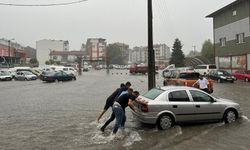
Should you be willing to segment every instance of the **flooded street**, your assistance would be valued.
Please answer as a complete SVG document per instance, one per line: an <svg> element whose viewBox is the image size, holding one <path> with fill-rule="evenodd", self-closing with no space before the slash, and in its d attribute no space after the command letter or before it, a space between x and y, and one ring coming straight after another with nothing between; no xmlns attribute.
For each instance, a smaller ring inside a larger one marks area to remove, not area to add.
<svg viewBox="0 0 250 150"><path fill-rule="evenodd" d="M127 71L117 70L111 70L108 76L104 70L96 71L84 72L82 76L78 77L76 81L53 83L44 83L39 80L35 81L23 81L0 82L0 150L7 150L71 150L122 149L134 149L138 150L142 149L159 150L163 149L186 150L248 150L250 146L249 139L250 141L250 114L250 83L246 83L242 81L238 81L234 84L228 83L219 84L215 83L213 95L234 100L240 104L243 110L244 117L233 124L227 125L221 122L212 123L192 124L176 125L172 129L164 131L158 130L155 126L142 124L135 120L132 115L129 108L126 109L127 120L124 131L118 131L118 137L114 138L110 135L113 128L114 122L111 123L103 134L99 129L111 114L111 109L102 117L100 124L96 123L96 118L102 110L107 97L123 82L130 81L134 90L138 90L142 94L148 89L147 76L141 75L129 75ZM162 78L159 74L157 78L158 85L162 86Z"/></svg>

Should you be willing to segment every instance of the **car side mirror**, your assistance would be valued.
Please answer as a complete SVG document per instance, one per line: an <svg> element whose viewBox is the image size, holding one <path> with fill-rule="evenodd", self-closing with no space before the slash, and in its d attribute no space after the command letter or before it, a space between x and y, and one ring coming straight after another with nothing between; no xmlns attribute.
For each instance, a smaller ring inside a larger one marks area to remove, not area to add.
<svg viewBox="0 0 250 150"><path fill-rule="evenodd" d="M211 99L211 103L217 102L216 101L216 100L212 98Z"/></svg>

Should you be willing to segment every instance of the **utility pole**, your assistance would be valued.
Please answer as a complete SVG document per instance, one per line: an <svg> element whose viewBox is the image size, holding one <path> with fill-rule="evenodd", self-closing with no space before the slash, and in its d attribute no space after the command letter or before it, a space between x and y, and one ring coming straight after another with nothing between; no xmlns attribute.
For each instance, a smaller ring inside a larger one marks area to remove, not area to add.
<svg viewBox="0 0 250 150"><path fill-rule="evenodd" d="M148 0L148 90L149 90L155 87L155 60L153 46L153 19L152 4L152 0Z"/></svg>

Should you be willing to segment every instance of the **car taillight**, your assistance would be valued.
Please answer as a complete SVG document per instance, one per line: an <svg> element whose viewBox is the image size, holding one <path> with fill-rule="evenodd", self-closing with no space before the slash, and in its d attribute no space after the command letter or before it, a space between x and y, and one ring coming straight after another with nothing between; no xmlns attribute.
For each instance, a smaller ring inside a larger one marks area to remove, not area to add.
<svg viewBox="0 0 250 150"><path fill-rule="evenodd" d="M141 111L144 112L148 112L149 111L148 106L149 105L141 105Z"/></svg>

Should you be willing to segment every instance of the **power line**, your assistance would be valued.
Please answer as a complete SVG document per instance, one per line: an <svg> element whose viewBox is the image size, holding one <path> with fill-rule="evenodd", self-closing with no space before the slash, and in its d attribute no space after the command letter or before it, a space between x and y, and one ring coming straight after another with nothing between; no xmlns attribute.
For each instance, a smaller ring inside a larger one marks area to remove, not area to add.
<svg viewBox="0 0 250 150"><path fill-rule="evenodd" d="M15 6L30 7L36 7L51 6L59 6L68 5L80 3L87 1L89 0L78 0L76 1L67 2L57 3L43 4L24 4L10 3L6 3L0 2L0 5L9 6Z"/></svg>

